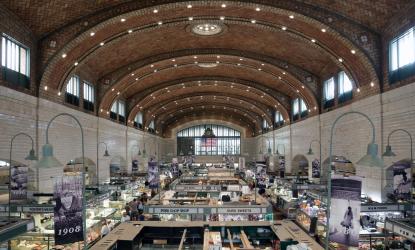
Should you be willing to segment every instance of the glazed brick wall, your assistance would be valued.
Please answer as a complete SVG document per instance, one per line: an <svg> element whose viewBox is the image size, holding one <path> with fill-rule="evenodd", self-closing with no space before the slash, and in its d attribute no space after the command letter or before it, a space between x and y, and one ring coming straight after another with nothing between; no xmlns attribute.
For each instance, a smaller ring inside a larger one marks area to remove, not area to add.
<svg viewBox="0 0 415 250"><path fill-rule="evenodd" d="M111 156L107 158L103 157L105 146L100 144L98 154L100 178L101 182L109 177L109 166L111 159L116 156L120 156L127 160L127 171L131 171L131 161L130 146L137 141L142 144L143 140L142 131L131 128L88 114L73 109L53 102L38 98L1 86L0 87L0 126L2 133L0 133L0 159L9 160L9 149L11 137L20 132L25 132L32 136L35 140L35 151L41 153L42 146L46 143L45 135L47 124L53 116L63 112L75 116L80 122L84 130L85 156L90 159L95 163L97 162L97 141L107 143L109 152ZM57 118L51 125L49 132L49 142L53 145L56 158L62 163L66 163L73 159L81 156L81 146L80 131L77 124L71 119L65 116ZM13 149L13 159L16 161L29 164L24 158L27 154L30 147L30 142L28 138L22 137L17 137L14 143ZM53 180L46 176L49 174L61 174L47 171L39 175L40 190L49 191L51 190ZM146 144L147 152L154 153L158 140L157 136L145 134L144 140L149 141L154 141L155 143Z"/></svg>
<svg viewBox="0 0 415 250"><path fill-rule="evenodd" d="M379 146L378 154L380 155L384 152L387 141L388 134L393 130L399 128L405 129L415 136L415 82L411 84L377 95L362 99L332 111L310 118L275 131L275 137L290 138L291 147L287 147L289 151L285 154L292 158L297 154L302 154L306 156L310 163L315 156L318 156L318 144L313 144L314 157L309 157L306 153L311 139L317 139L321 136L322 148L322 160L327 159L329 155L330 129L335 119L342 114L349 111L358 111L368 115L374 124L376 133L376 142ZM354 162L358 161L366 152L367 146L371 139L371 128L369 122L364 118L358 115L352 114L344 117L336 124L333 142L333 155L342 155ZM385 198L385 192L382 191L386 185L385 174L384 170L394 162L405 158L409 158L409 140L406 134L399 132L393 135L390 142L397 157L383 157L385 165L383 171L377 171L377 169L360 166L357 166L357 175L364 176L363 181L363 190L375 199L378 200ZM272 131L264 135L269 138L272 138ZM263 139L259 136L255 138L260 142ZM287 171L289 169L290 163L288 163Z"/></svg>

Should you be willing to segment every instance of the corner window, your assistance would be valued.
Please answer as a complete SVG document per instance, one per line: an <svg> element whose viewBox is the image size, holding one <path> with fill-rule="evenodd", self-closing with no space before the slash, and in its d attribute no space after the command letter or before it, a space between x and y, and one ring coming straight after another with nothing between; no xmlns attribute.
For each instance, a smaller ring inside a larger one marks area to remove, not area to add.
<svg viewBox="0 0 415 250"><path fill-rule="evenodd" d="M84 83L83 93L84 99L83 101L84 109L91 111L94 111L94 88L92 84L85 82Z"/></svg>
<svg viewBox="0 0 415 250"><path fill-rule="evenodd" d="M114 120L118 120L120 123L124 123L125 121L125 102L121 100L116 100L112 105L111 107L110 118Z"/></svg>
<svg viewBox="0 0 415 250"><path fill-rule="evenodd" d="M80 85L78 76L72 76L67 83L66 88L65 96L65 100L66 102L76 106L79 106L79 85Z"/></svg>
<svg viewBox="0 0 415 250"><path fill-rule="evenodd" d="M6 35L2 35L1 52L1 63L3 74L4 80L25 88L30 88L30 53L29 49L12 38L11 38Z"/></svg>
<svg viewBox="0 0 415 250"><path fill-rule="evenodd" d="M415 27L412 27L401 35L391 41L389 47L389 59L390 79L390 83L401 80L410 76L414 74L415 68Z"/></svg>
<svg viewBox="0 0 415 250"><path fill-rule="evenodd" d="M138 112L136 116L135 117L134 121L134 125L137 129L138 128L142 129L143 127L143 114L142 112Z"/></svg>

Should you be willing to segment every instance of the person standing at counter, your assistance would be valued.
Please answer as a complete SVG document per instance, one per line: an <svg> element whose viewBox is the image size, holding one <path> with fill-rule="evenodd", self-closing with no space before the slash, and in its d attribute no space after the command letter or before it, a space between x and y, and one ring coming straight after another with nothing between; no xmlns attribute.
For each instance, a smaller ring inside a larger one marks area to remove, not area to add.
<svg viewBox="0 0 415 250"><path fill-rule="evenodd" d="M137 220L138 212L138 204L136 199L133 199L133 200L130 205L131 209L131 220Z"/></svg>
<svg viewBox="0 0 415 250"><path fill-rule="evenodd" d="M106 221L107 220L103 220L101 230L101 238L105 237L108 233L109 235L110 229Z"/></svg>
<svg viewBox="0 0 415 250"><path fill-rule="evenodd" d="M131 220L130 216L125 212L123 212L123 214L121 218L121 222L126 222Z"/></svg>

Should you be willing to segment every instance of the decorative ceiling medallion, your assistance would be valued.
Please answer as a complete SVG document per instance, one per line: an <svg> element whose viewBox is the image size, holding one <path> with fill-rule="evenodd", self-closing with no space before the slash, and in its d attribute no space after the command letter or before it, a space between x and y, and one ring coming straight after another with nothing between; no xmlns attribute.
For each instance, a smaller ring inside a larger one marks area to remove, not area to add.
<svg viewBox="0 0 415 250"><path fill-rule="evenodd" d="M215 63L198 63L198 66L204 68L213 68L217 66L219 64Z"/></svg>
<svg viewBox="0 0 415 250"><path fill-rule="evenodd" d="M198 23L200 24L196 24L191 27L191 31L195 34L203 36L210 36L220 34L223 30L223 26L217 23Z"/></svg>

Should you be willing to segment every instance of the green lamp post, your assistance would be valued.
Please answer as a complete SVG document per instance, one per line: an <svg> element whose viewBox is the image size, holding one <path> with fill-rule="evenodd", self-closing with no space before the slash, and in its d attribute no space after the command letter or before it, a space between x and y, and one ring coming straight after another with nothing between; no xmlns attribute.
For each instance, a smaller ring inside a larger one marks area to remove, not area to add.
<svg viewBox="0 0 415 250"><path fill-rule="evenodd" d="M12 137L10 144L10 148L9 167L9 179L8 190L9 188L8 195L8 219L10 222L11 218L11 185L12 177L11 179L12 169L12 155L13 143L16 137L21 136L25 136L29 138L31 140L32 146L31 150L30 150L28 155L25 158L25 160L29 160L34 161L32 160L37 160L34 149L34 142L33 138L29 135L25 133L18 133Z"/></svg>
<svg viewBox="0 0 415 250"><path fill-rule="evenodd" d="M375 142L375 127L372 121L366 114L356 111L351 111L343 114L336 118L336 119L332 125L331 129L329 151L329 161L328 176L327 185L328 189L327 198L327 214L326 212L327 220L326 230L325 245L325 250L331 249L329 248L330 238L330 220L331 198L331 176L332 168L331 170L332 154L332 147L334 134L334 130L335 126L340 119L346 116L351 114L355 114L360 115L366 118L369 122L371 126L372 130L372 138L371 142L367 145L367 154L362 157L357 163L359 165L371 166L374 167L383 168L383 161L377 156L378 146Z"/></svg>
<svg viewBox="0 0 415 250"><path fill-rule="evenodd" d="M74 116L70 114L66 113L60 113L52 118L47 124L46 133L46 144L42 148L42 158L38 161L37 166L39 168L55 168L63 166L53 155L53 146L49 142L49 129L52 122L57 118L63 116L67 116L71 118L76 121L79 126L81 134L82 162L82 192L85 196L85 167L84 160L85 162L84 151L85 153L84 144L84 135L82 126L78 119ZM87 249L86 220L86 199L82 199L82 217L83 217L82 221L83 231L84 245L83 249Z"/></svg>
<svg viewBox="0 0 415 250"><path fill-rule="evenodd" d="M396 129L392 131L391 131L388 136L388 141L385 152L384 151L383 156L389 157L393 156L397 156L396 155L392 150L392 148L390 144L390 138L392 135L393 134L397 132L403 132L407 134L410 140L410 159L411 165L413 162L413 140L411 135L407 130L403 129Z"/></svg>

